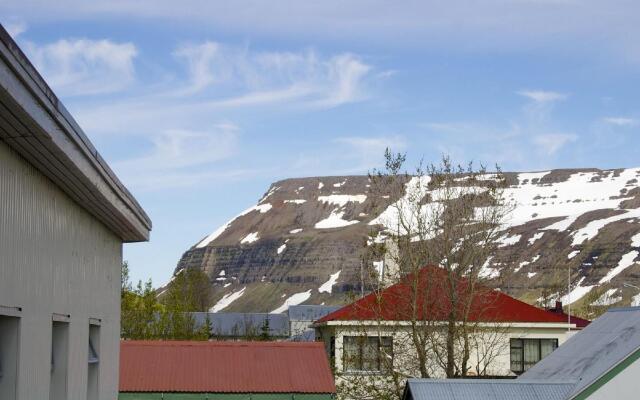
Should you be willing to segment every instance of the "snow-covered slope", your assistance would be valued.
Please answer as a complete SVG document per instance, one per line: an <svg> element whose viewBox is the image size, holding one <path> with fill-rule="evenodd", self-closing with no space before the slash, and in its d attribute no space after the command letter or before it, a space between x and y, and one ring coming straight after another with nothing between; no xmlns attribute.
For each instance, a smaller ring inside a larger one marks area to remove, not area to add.
<svg viewBox="0 0 640 400"><path fill-rule="evenodd" d="M404 193L371 194L367 176L347 176L290 179L275 183L259 202L201 240L184 254L175 272L188 267L203 268L212 278L212 287L217 306L227 311L284 311L289 304L337 304L347 301L351 292L359 292L360 257L366 235L394 222L394 203L403 201ZM596 302L605 293L615 293L616 304L628 304L640 291L631 285L640 286L640 168L610 170L558 170L528 173L509 173L506 198L516 206L507 223L498 251L485 265L486 273L496 287L532 303L539 299L560 297L573 303ZM570 270L572 285L571 291L567 297L566 278ZM404 185L409 189L419 183L414 177ZM225 281L215 279L223 269L227 273ZM438 191L431 191L428 198L438 199Z"/></svg>

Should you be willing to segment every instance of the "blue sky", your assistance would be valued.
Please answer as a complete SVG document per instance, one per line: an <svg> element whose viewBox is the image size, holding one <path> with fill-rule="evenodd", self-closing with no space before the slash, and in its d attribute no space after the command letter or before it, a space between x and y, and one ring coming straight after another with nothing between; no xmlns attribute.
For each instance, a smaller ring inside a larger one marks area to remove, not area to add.
<svg viewBox="0 0 640 400"><path fill-rule="evenodd" d="M446 152L459 162L477 161L515 171L570 167L639 167L640 115L638 88L640 84L640 3L633 1L528 0L447 1L246 1L221 2L201 1L23 1L4 0L0 6L2 21L111 165L149 213L155 225L150 243L125 245L134 280L152 278L156 285L167 282L182 252L242 210L254 204L273 181L290 177L365 173L380 164L385 147L407 152L411 163L423 157L430 162Z"/></svg>

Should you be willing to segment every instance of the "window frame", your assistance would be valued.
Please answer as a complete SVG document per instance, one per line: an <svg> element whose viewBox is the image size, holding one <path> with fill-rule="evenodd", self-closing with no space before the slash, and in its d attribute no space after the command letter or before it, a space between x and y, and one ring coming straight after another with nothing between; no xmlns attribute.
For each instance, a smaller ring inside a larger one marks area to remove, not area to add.
<svg viewBox="0 0 640 400"><path fill-rule="evenodd" d="M522 374L539 362L549 354L542 356L542 342L548 341L552 343L552 352L556 350L559 347L558 338L510 338L510 370L516 374ZM525 360L525 342L532 343L537 343L537 359L533 364ZM518 350L519 356L519 361L517 359L515 362L519 362L521 369L514 369L514 354L514 350ZM520 346L514 346L514 343L518 343Z"/></svg>
<svg viewBox="0 0 640 400"><path fill-rule="evenodd" d="M344 374L388 374L393 368L394 357L393 350L393 336L343 336L342 361L342 369ZM365 357L366 347L371 341L375 341L375 368L364 369L364 367L367 362ZM353 361L347 360L347 342L354 341L356 346L357 359L355 363L355 368L350 367L350 364L354 364ZM392 363L388 364L382 360L383 354L390 354Z"/></svg>
<svg viewBox="0 0 640 400"><path fill-rule="evenodd" d="M8 399L17 399L18 393L18 382L20 374L20 355L22 324L22 315L20 307L9 307L0 305L0 328L2 328L2 332L0 332L0 397Z"/></svg>

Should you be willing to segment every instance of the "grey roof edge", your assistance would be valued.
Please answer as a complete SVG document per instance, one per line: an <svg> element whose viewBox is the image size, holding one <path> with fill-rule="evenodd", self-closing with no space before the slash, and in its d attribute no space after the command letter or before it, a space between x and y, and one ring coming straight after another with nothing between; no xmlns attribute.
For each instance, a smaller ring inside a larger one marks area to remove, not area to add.
<svg viewBox="0 0 640 400"><path fill-rule="evenodd" d="M636 311L640 311L640 306L630 306L626 307L619 307L608 309L607 312L625 312Z"/></svg>
<svg viewBox="0 0 640 400"><path fill-rule="evenodd" d="M449 379L441 378L443 379L419 378L409 378L406 383L419 384L431 384L435 383L440 384L440 383L449 384L480 384L484 383L489 384L516 384L539 385L572 385L576 383L576 380L544 380L522 379L463 379Z"/></svg>
<svg viewBox="0 0 640 400"><path fill-rule="evenodd" d="M604 372L593 379L589 380L586 384L578 389L573 391L568 399L579 399L588 398L590 394L604 385L635 361L640 358L640 345L624 357L619 360ZM640 307L626 307L608 311L628 311L629 308L639 309Z"/></svg>
<svg viewBox="0 0 640 400"><path fill-rule="evenodd" d="M125 242L148 241L152 225L151 220L137 201L117 177L97 151L83 131L16 43L0 23L0 58L13 75L3 74L0 89L6 92L39 129L34 135L38 139L29 141L29 145L38 147L37 151L56 156L64 167L57 175L42 166L46 163L33 166L56 183L59 183L61 175L72 177L79 181L66 185L59 185L68 195L104 224ZM18 146L10 139L5 141L15 151L29 160L24 147ZM82 196L69 188L74 186L83 190ZM25 107L25 102L29 102L30 108ZM21 104L16 98L23 100Z"/></svg>

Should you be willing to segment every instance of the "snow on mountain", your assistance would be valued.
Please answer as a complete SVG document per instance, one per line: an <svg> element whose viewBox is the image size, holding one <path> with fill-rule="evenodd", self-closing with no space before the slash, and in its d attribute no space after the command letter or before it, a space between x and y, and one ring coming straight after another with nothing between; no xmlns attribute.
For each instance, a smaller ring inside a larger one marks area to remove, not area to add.
<svg viewBox="0 0 640 400"><path fill-rule="evenodd" d="M233 311L280 311L292 304L340 304L350 299L349 294L358 287L362 271L361 256L366 237L372 233L382 240L384 228L398 227L398 211L418 202L426 214L438 206L443 192L430 186L430 177L410 178L404 183L404 193L372 193L369 177L363 176L288 179L273 184L256 205L244 211L187 250L178 264L176 271L189 267L200 267L212 276L214 298ZM495 287L534 304L544 291L564 300L579 303L593 288L618 289L615 296L622 296L624 304L630 304L640 291L623 283L640 286L640 195L640 168L608 170L556 170L521 173L505 173L509 187L504 191L505 199L515 207L504 225L498 250L482 269L484 275ZM477 194L485 190L481 182L497 178L492 174L486 174L474 190ZM567 296L566 279L569 269L571 273L571 294ZM228 280L217 282L219 270L226 270ZM326 280L340 270L340 281ZM287 297L283 305L281 295L296 293ZM459 182L463 185L467 177L459 177ZM330 290L319 290L330 284ZM370 268L380 268L381 262Z"/></svg>
<svg viewBox="0 0 640 400"><path fill-rule="evenodd" d="M279 307L270 312L275 314L280 313L287 311L290 306L297 305L302 303L311 297L311 289L304 292L296 293L287 298L283 304Z"/></svg>
<svg viewBox="0 0 640 400"><path fill-rule="evenodd" d="M341 270L329 276L331 277L330 278L318 288L318 292L323 293L330 293L332 292L332 288L335 284L341 272Z"/></svg>

